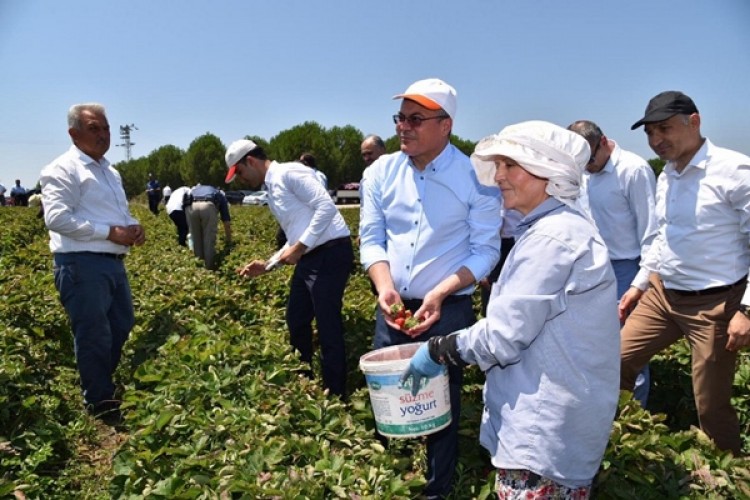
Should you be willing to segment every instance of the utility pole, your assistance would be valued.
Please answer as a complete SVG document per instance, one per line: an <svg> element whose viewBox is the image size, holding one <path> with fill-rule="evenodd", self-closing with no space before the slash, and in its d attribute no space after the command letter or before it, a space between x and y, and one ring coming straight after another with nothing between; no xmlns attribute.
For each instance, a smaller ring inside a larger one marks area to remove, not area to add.
<svg viewBox="0 0 750 500"><path fill-rule="evenodd" d="M130 134L132 130L138 130L138 128L133 124L128 125L120 126L120 137L123 143L116 146L125 147L126 153L126 160L129 161L131 160L131 148L135 143L131 141Z"/></svg>

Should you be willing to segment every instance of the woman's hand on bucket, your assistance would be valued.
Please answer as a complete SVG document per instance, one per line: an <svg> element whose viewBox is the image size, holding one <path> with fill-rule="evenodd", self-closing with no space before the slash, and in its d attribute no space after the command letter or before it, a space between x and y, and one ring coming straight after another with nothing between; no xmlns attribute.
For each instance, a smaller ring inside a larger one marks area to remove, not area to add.
<svg viewBox="0 0 750 500"><path fill-rule="evenodd" d="M412 396L416 396L422 387L423 382L438 375L442 372L443 366L431 358L429 351L428 343L424 342L411 359L410 364L402 375L401 379L401 383L404 388L410 388Z"/></svg>

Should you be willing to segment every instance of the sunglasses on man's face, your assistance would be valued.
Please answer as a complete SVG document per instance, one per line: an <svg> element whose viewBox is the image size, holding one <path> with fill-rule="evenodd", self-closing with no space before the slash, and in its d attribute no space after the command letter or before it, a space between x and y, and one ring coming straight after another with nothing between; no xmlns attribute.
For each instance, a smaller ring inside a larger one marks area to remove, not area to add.
<svg viewBox="0 0 750 500"><path fill-rule="evenodd" d="M393 115L394 124L402 124L406 122L412 127L417 128L421 126L424 121L431 120L438 120L448 118L450 117L447 115L440 115L429 117L423 117L419 115L411 115L407 116L401 113Z"/></svg>

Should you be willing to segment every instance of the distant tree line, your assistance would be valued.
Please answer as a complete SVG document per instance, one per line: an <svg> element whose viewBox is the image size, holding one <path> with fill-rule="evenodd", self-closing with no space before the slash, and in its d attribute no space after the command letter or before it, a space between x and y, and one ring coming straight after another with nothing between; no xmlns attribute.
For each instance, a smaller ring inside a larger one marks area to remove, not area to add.
<svg viewBox="0 0 750 500"><path fill-rule="evenodd" d="M235 182L230 187L223 183L227 171L224 159L226 147L218 137L208 132L194 139L186 151L172 145L166 145L158 148L146 156L115 164L115 168L120 172L126 193L130 197L141 194L145 191L149 173L153 173L163 187L168 185L174 188L185 185L210 184L226 190L248 188ZM359 181L365 166L360 154L360 145L365 135L353 126L325 128L312 120L280 132L269 140L254 136L245 136L265 149L270 158L281 162L297 160L303 152L309 152L315 156L318 168L325 173L332 189L343 183ZM450 141L468 156L473 152L476 142L459 138L453 134ZM399 151L400 143L398 137L394 135L385 140L387 153ZM653 159L648 161L658 175L665 162Z"/></svg>

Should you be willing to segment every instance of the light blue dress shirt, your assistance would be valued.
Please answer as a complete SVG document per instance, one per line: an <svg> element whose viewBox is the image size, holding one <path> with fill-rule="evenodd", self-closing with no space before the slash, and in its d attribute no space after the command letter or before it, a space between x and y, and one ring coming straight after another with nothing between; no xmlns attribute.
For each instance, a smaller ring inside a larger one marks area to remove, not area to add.
<svg viewBox="0 0 750 500"><path fill-rule="evenodd" d="M510 469L527 469L569 487L590 485L600 465L609 436L619 397L620 340L615 278L605 244L592 223L579 213L553 198L549 198L520 221L516 242L491 293L487 317L459 332L458 349L463 360L477 366L487 374L484 392L485 408L480 429L480 442L489 451L494 467Z"/></svg>
<svg viewBox="0 0 750 500"><path fill-rule="evenodd" d="M634 260L640 258L642 252L647 253L650 245L657 232L655 209L655 176L653 170L645 160L630 152L623 150L615 144L610 158L601 171L596 173L584 172L582 183L582 203L587 205L600 233L608 247L611 260Z"/></svg>
<svg viewBox="0 0 750 500"><path fill-rule="evenodd" d="M456 272L464 265L478 281L487 275L499 259L501 215L499 189L481 185L478 180L468 157L450 143L423 171L417 169L406 154L400 152L382 156L368 168L366 181L362 185L363 196L360 219L360 256L363 267L367 269L376 262L388 262L396 290L403 299L421 299L446 277ZM470 294L474 288L472 284L456 294Z"/></svg>

